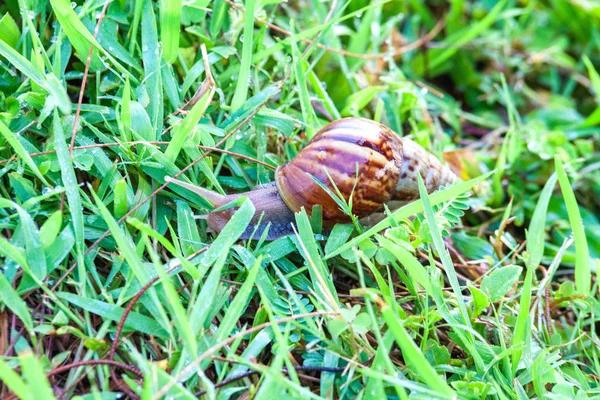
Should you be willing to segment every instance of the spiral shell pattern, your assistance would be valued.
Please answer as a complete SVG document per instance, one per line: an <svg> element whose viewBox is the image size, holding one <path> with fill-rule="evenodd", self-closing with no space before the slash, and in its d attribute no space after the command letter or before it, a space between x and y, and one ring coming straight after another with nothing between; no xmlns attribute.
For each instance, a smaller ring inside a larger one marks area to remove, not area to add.
<svg viewBox="0 0 600 400"><path fill-rule="evenodd" d="M349 218L327 191L323 190L315 181L315 178L335 194L339 193L346 203L351 202L353 214L360 218L364 217L382 209L383 205L391 200L411 200L418 197L416 174L421 173L429 192L454 179L454 174L441 164L439 160L412 141L401 138L388 128L374 121L360 118L343 118L322 128L308 144L292 161L279 167L275 173L276 183L280 196L292 211L297 212L303 207L310 213L315 205L321 205L323 210L323 220L328 223L347 222Z"/></svg>

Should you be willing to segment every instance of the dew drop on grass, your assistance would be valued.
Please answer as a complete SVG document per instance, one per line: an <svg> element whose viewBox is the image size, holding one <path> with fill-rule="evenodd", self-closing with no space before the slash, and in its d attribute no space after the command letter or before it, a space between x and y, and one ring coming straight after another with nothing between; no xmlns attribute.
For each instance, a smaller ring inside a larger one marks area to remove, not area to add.
<svg viewBox="0 0 600 400"><path fill-rule="evenodd" d="M143 45L142 48L142 52L147 52L149 49L147 45Z"/></svg>
<svg viewBox="0 0 600 400"><path fill-rule="evenodd" d="M74 8L78 5L77 4L76 2L71 2L70 5L72 9L76 9Z"/></svg>
<svg viewBox="0 0 600 400"><path fill-rule="evenodd" d="M41 195L46 195L51 193L53 190L52 188L48 187L44 187L41 192L43 194Z"/></svg>
<svg viewBox="0 0 600 400"><path fill-rule="evenodd" d="M58 36L52 36L52 38L50 40L51 43L56 43L58 40Z"/></svg>

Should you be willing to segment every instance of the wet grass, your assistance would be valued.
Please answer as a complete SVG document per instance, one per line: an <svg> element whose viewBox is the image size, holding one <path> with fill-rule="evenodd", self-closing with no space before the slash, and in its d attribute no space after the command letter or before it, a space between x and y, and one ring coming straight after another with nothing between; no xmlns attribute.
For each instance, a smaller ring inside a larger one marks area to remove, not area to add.
<svg viewBox="0 0 600 400"><path fill-rule="evenodd" d="M0 398L197 398L464 398L468 399L591 398L599 396L598 269L600 254L600 157L600 6L584 1L348 1L116 0L110 1L24 0L0 5ZM212 207L206 198L164 181L168 175L220 193L239 193L273 181L275 167L291 160L328 121L351 116L371 118L412 139L455 168L462 182L428 195L421 185L419 200L389 211L386 219L370 227L355 223L324 230L318 213L295 215L294 234L274 241L242 239L257 206L239 198L234 215L220 234L208 231L204 216Z"/></svg>

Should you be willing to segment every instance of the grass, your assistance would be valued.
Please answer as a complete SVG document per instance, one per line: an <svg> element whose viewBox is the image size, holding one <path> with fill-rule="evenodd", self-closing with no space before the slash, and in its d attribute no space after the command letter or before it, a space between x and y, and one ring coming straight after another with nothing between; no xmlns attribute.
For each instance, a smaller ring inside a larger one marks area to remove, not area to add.
<svg viewBox="0 0 600 400"><path fill-rule="evenodd" d="M147 0L26 0L0 3L0 398L215 398L572 399L600 397L598 269L600 257L600 157L600 6L584 1L371 1ZM244 197L235 200L235 214L220 234L208 232L205 219L196 218L211 209L207 199L164 181L167 175L222 193L239 193L273 181L274 168L292 159L327 121L351 116L373 118L410 137L455 167L463 181L428 195L421 184L420 198L400 208L387 210L387 218L370 227L355 222L325 231L319 214L296 213L295 234L275 240L241 240L257 207Z"/></svg>

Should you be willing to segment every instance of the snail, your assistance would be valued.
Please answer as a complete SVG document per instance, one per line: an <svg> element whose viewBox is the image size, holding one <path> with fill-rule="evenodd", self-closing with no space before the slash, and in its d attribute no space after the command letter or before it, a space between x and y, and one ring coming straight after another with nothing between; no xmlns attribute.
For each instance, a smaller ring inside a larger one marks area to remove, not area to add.
<svg viewBox="0 0 600 400"><path fill-rule="evenodd" d="M319 181L333 193L337 193L332 180L347 204L351 197L352 213L360 219L381 211L384 205L392 201L405 202L419 198L417 174L421 174L428 193L456 180L456 175L433 155L412 140L400 137L381 123L361 118L345 118L331 123L322 128L295 158L275 170L275 182L258 186L251 191L239 194L223 195L168 177L165 181L174 183L196 193L212 202L216 208L245 195L255 205L256 213L241 239L258 238L269 225L267 239L271 240L294 233L291 225L295 220L294 214L304 207L309 215L315 205L321 205L324 226L330 228L336 223L348 223L351 219L342 210L331 195L314 180ZM234 213L234 208L210 213L206 217L209 227L219 233Z"/></svg>

